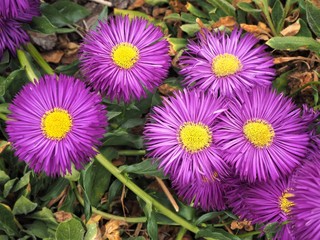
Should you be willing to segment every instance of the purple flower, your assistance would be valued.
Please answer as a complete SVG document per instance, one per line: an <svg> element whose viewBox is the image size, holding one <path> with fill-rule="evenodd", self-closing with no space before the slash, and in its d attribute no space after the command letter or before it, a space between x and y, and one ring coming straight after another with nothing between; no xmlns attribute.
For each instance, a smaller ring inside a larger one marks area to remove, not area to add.
<svg viewBox="0 0 320 240"><path fill-rule="evenodd" d="M15 17L17 16L29 8L29 0L1 0L0 3L0 19L2 18Z"/></svg>
<svg viewBox="0 0 320 240"><path fill-rule="evenodd" d="M292 231L294 235L296 240L315 239L320 239L320 172L320 166L319 153L317 153L317 156L310 158L314 161L308 161L301 167L297 170L292 179L293 193L292 201L296 204L292 207L291 216L293 227Z"/></svg>
<svg viewBox="0 0 320 240"><path fill-rule="evenodd" d="M217 148L213 134L217 128L218 117L226 110L226 105L223 100L197 90L190 91L184 90L185 91L175 93L174 96L164 99L163 106L154 107L145 126L144 135L146 148L150 157L158 159L160 162L159 166L163 168L165 173L171 175L171 178L179 182L183 185L195 180L199 182L204 178L211 179L215 172L220 176L227 175L226 164L222 158L220 149Z"/></svg>
<svg viewBox="0 0 320 240"><path fill-rule="evenodd" d="M22 44L26 43L29 39L28 35L22 28L22 24L25 23L30 22L34 16L38 16L40 13L39 7L41 3L37 0L22 1L19 1L20 7L16 8L16 12L19 14L15 14L15 12L7 17L1 16L1 10L0 11L0 58L1 60L4 50L8 49L11 54L15 55L17 48ZM14 0L5 0L0 3L0 10L2 8L1 3L4 6L13 6L19 2ZM23 10L25 3L29 6ZM10 7L7 8L10 9Z"/></svg>
<svg viewBox="0 0 320 240"><path fill-rule="evenodd" d="M216 139L218 145L224 150L225 154L224 159L234 168L235 173L239 175L241 180L252 182L259 181L275 180L282 176L291 173L305 155L310 136L307 131L307 125L300 115L300 111L290 99L278 94L269 88L256 87L250 93L244 92L239 92L237 97L229 105L229 110L225 115L221 116L222 123L218 124L218 129L214 132L213 139Z"/></svg>
<svg viewBox="0 0 320 240"><path fill-rule="evenodd" d="M169 45L160 29L142 18L133 18L131 21L128 16L117 16L99 24L96 30L91 30L85 38L80 50L81 69L88 80L96 90L98 90L107 95L111 100L115 99L122 100L126 102L146 96L146 90L152 91L161 84L163 79L167 76L168 69L170 65L170 58L168 54L169 49Z"/></svg>
<svg viewBox="0 0 320 240"><path fill-rule="evenodd" d="M219 177L217 173L213 173L212 177L209 179L203 176L201 180L195 178L191 180L191 182L187 184L180 184L180 182L175 183L175 179L171 179L173 182L173 187L177 190L178 196L183 198L188 204L193 204L194 207L199 207L205 211L216 210L220 211L226 208L224 196L224 191L222 181Z"/></svg>
<svg viewBox="0 0 320 240"><path fill-rule="evenodd" d="M6 130L9 136L9 140L12 144L15 150L15 154L37 172L44 171L51 176L64 175L68 171L70 173L72 162L78 170L96 154L95 147L101 144L100 140L103 136L107 125L105 108L101 103L101 97L93 93L79 80L65 75L55 76L46 75L35 84L27 84L17 95L9 108L12 113L8 116L7 126Z"/></svg>
<svg viewBox="0 0 320 240"><path fill-rule="evenodd" d="M231 96L240 91L247 91L256 85L265 86L270 86L275 74L273 67L273 59L268 53L264 51L266 47L262 46L256 47L258 40L253 35L248 33L241 37L242 29L234 29L230 36L225 32L212 32L205 30L197 34L198 42L190 41L187 47L188 50L182 56L180 62L182 69L180 73L185 76L183 83L185 86L207 90L226 96Z"/></svg>

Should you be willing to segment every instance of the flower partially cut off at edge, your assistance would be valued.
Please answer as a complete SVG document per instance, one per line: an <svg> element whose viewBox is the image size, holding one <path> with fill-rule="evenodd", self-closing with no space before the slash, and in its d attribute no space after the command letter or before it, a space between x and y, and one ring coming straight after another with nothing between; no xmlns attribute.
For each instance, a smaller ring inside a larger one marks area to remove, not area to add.
<svg viewBox="0 0 320 240"><path fill-rule="evenodd" d="M191 40L187 46L187 51L184 52L179 63L182 69L180 73L186 77L182 81L183 85L190 88L198 88L228 97L233 96L240 91L248 91L256 86L262 86L266 87L270 86L275 75L275 71L273 67L273 60L269 53L265 51L266 46L256 46L259 40L249 33L242 35L242 30L237 28L232 31L230 36L226 31L212 32L203 29L203 31L198 33L196 42Z"/></svg>
<svg viewBox="0 0 320 240"><path fill-rule="evenodd" d="M162 106L157 106L153 108L144 129L144 136L146 148L148 152L148 156L158 160L160 162L159 166L173 179L183 185L188 184L195 179L200 182L204 177L210 179L213 172L217 172L220 176L227 175L227 166L222 157L222 152L216 146L215 139L211 136L216 130L218 123L218 116L224 113L227 108L226 103L222 99L198 90L185 90L180 92L176 92L173 96L164 99Z"/></svg>
<svg viewBox="0 0 320 240"><path fill-rule="evenodd" d="M233 99L230 103L228 112L220 118L221 122L218 126L217 130L213 133L213 137L225 153L224 158L233 168L240 179L249 182L275 180L291 173L300 163L306 154L310 138L307 122L302 119L299 108L289 99L269 88L257 87L250 92L239 92L238 97Z"/></svg>
<svg viewBox="0 0 320 240"><path fill-rule="evenodd" d="M93 149L98 147L102 143L98 140L103 137L107 125L105 108L101 103L101 97L96 94L91 92L80 80L65 75L55 76L47 75L42 78L35 84L29 83L18 93L13 102L9 107L11 113L8 117L6 130L9 136L9 140L12 144L19 159L24 161L36 172L44 171L47 175L52 176L64 175L68 172L71 172L71 167L73 163L77 169L81 169L97 152Z"/></svg>
<svg viewBox="0 0 320 240"><path fill-rule="evenodd" d="M128 102L139 99L147 96L146 91L154 91L162 82L167 75L170 65L169 44L160 29L142 18L134 18L130 20L128 16L117 16L115 17L110 17L108 21L104 21L100 22L96 30L92 30L86 35L80 49L80 53L81 69L87 80L95 90L99 91L112 100Z"/></svg>

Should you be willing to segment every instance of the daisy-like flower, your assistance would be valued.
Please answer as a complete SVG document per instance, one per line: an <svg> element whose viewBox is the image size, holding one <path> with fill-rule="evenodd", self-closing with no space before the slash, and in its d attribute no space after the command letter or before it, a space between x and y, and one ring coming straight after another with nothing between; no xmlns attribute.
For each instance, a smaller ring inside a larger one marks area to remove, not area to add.
<svg viewBox="0 0 320 240"><path fill-rule="evenodd" d="M19 15L22 12L28 9L29 7L29 0L1 0L0 3L0 18L15 17Z"/></svg>
<svg viewBox="0 0 320 240"><path fill-rule="evenodd" d="M25 43L29 40L29 36L22 28L22 24L25 23L30 22L34 16L38 16L40 13L39 7L41 3L37 0L31 0L27 1L21 1L22 7L26 2L28 6L25 10L21 10L21 8L16 8L18 14L13 17L4 17L0 15L0 58L1 60L4 50L8 49L11 54L15 55L17 49L20 45ZM1 4L6 4L11 1L6 0ZM0 10L2 8L0 3ZM15 0L11 2L16 2Z"/></svg>
<svg viewBox="0 0 320 240"><path fill-rule="evenodd" d="M157 106L153 108L153 113L150 114L149 119L145 126L144 135L146 148L148 152L148 156L160 160L159 167L163 168L164 172L183 185L189 183L195 179L201 181L205 178L210 180L215 172L220 176L227 175L226 164L222 158L220 149L217 148L213 134L217 128L218 117L226 110L226 105L224 101L209 94L206 94L198 90L189 91L185 90L180 92L176 92L174 96L169 97L164 100L163 106Z"/></svg>
<svg viewBox="0 0 320 240"><path fill-rule="evenodd" d="M95 89L100 91L108 96L111 100L115 99L122 100L126 102L146 96L146 90L152 91L161 84L162 80L166 77L170 64L169 49L169 45L160 29L142 18L133 18L131 21L128 16L117 16L102 23L101 21L96 30L91 30L85 38L80 50L80 54L81 68L85 76Z"/></svg>
<svg viewBox="0 0 320 240"><path fill-rule="evenodd" d="M218 124L218 128L214 133L213 139L216 139L218 145L224 150L225 154L224 158L234 168L235 173L239 175L241 180L252 182L259 181L275 180L282 176L289 174L300 163L301 159L305 156L310 137L307 131L307 123L301 118L299 110L290 99L278 94L270 88L256 87L250 93L244 92L238 93L239 97L234 99L229 105L229 111L221 117L222 123Z"/></svg>
<svg viewBox="0 0 320 240"><path fill-rule="evenodd" d="M237 28L232 31L230 37L225 31L217 32L212 32L205 30L197 34L198 42L190 41L185 52L179 61L182 68L180 72L184 76L183 85L194 88L199 88L205 90L209 90L216 94L220 94L226 96L233 96L236 92L249 90L256 85L265 86L270 86L276 71L272 68L273 64L273 59L268 53L264 51L266 47L262 46L256 47L258 40L251 34L247 33L241 36L242 30Z"/></svg>
<svg viewBox="0 0 320 240"><path fill-rule="evenodd" d="M191 183L185 184L180 184L180 182L175 183L174 179L170 179L173 181L173 187L176 189L178 196L182 197L188 204L193 204L194 207L199 207L205 211L216 210L220 211L226 208L224 196L224 191L222 181L218 176L218 175L215 171L210 179L204 177L200 180L195 178L191 180Z"/></svg>
<svg viewBox="0 0 320 240"><path fill-rule="evenodd" d="M101 103L101 97L91 92L80 80L64 75L58 76L45 76L39 80L36 84L27 84L17 95L9 108L11 112L8 117L6 130L9 136L9 140L12 144L18 158L25 161L36 172L44 171L47 175L54 176L71 172L72 162L78 170L96 154L95 148L101 144L100 140L103 136L107 125L105 108Z"/></svg>
<svg viewBox="0 0 320 240"><path fill-rule="evenodd" d="M316 239L320 239L320 172L320 162L319 158L318 153L316 155L311 157L310 160L297 170L292 179L293 193L292 201L294 202L294 206L292 207L291 216L293 226L293 230L292 230L296 240Z"/></svg>

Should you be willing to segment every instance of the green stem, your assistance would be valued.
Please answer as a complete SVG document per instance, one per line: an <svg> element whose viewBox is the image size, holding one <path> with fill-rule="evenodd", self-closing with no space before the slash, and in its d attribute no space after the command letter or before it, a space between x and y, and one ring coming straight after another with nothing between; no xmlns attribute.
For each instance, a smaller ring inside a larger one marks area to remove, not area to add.
<svg viewBox="0 0 320 240"><path fill-rule="evenodd" d="M304 85L289 95L291 97L295 96L297 94L302 90L307 87L313 84L317 84L316 85L320 84L320 81L313 81L309 82Z"/></svg>
<svg viewBox="0 0 320 240"><path fill-rule="evenodd" d="M242 238L249 237L250 236L257 235L261 233L261 231L251 231L253 232L248 232L243 234L237 235L237 237Z"/></svg>
<svg viewBox="0 0 320 240"><path fill-rule="evenodd" d="M118 153L119 155L130 156L135 156L142 155L142 156L146 154L146 151L144 150L119 150Z"/></svg>
<svg viewBox="0 0 320 240"><path fill-rule="evenodd" d="M146 222L147 218L145 217L124 217L111 214L107 213L104 212L99 210L94 207L92 207L92 212L101 216L106 219L113 219L130 223L135 223ZM74 192L77 199L82 206L84 206L84 201L79 192L78 192L74 182L70 181L70 185Z"/></svg>
<svg viewBox="0 0 320 240"><path fill-rule="evenodd" d="M263 0L262 3L263 5L261 9L263 11L269 26L274 36L278 36L278 34L275 28L270 15L268 7L268 2L267 0Z"/></svg>
<svg viewBox="0 0 320 240"><path fill-rule="evenodd" d="M26 71L28 77L31 82L34 83L34 81L38 79L37 75L36 75L31 66L24 51L20 49L18 49L17 52L17 56L19 60L21 67L23 67Z"/></svg>
<svg viewBox="0 0 320 240"><path fill-rule="evenodd" d="M290 9L290 8L292 4L291 0L288 0L285 2L284 13L285 18L288 14Z"/></svg>
<svg viewBox="0 0 320 240"><path fill-rule="evenodd" d="M181 227L176 237L176 240L182 240L187 230L186 228Z"/></svg>
<svg viewBox="0 0 320 240"><path fill-rule="evenodd" d="M25 46L25 48L33 58L39 65L47 74L52 75L54 74L54 71L49 65L43 58L36 48L35 48L33 44L29 42Z"/></svg>
<svg viewBox="0 0 320 240"><path fill-rule="evenodd" d="M118 168L117 168L107 159L101 154L97 154L95 158L112 174L127 187L138 196L148 204L152 205L161 213L175 222L179 224L192 232L197 233L199 230L199 228L193 225L189 222L168 209L159 202L153 198L144 191L129 179L129 178L122 175Z"/></svg>

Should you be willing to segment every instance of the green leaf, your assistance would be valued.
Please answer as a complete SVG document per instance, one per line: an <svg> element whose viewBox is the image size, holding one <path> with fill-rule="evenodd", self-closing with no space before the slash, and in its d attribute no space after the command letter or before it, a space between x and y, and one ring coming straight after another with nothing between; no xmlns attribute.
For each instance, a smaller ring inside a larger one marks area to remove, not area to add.
<svg viewBox="0 0 320 240"><path fill-rule="evenodd" d="M311 29L317 36L318 37L320 37L320 8L319 8L314 5L309 1L306 1L306 10L307 20L309 25Z"/></svg>
<svg viewBox="0 0 320 240"><path fill-rule="evenodd" d="M280 29L283 25L283 22L285 17L284 14L284 10L281 2L279 1L281 0L276 0L274 4L272 9L271 16L273 23L276 29L277 34L278 33L282 30Z"/></svg>
<svg viewBox="0 0 320 240"><path fill-rule="evenodd" d="M106 136L105 140L103 144L105 146L126 146L133 147L139 149L143 148L143 140L141 136L139 135L135 135L123 130L115 130L117 131L107 133Z"/></svg>
<svg viewBox="0 0 320 240"><path fill-rule="evenodd" d="M149 5L154 6L162 5L167 3L170 1L166 0L145 0L144 2Z"/></svg>
<svg viewBox="0 0 320 240"><path fill-rule="evenodd" d="M195 222L195 225L198 225L204 222L206 222L213 219L214 218L223 214L223 212L208 212L210 213L206 213L198 218Z"/></svg>
<svg viewBox="0 0 320 240"><path fill-rule="evenodd" d="M26 186L27 186L27 185L30 181L30 177L31 171L28 172L22 177L21 178L14 187L12 191L15 192L21 189Z"/></svg>
<svg viewBox="0 0 320 240"><path fill-rule="evenodd" d="M57 228L56 235L56 239L59 240L76 240L83 239L85 231L81 222L78 220L74 218L72 218L66 221L62 222L61 222Z"/></svg>
<svg viewBox="0 0 320 240"><path fill-rule="evenodd" d="M15 179L12 179L6 182L4 186L3 195L5 198L7 197L14 185L17 179L18 178L13 178Z"/></svg>
<svg viewBox="0 0 320 240"><path fill-rule="evenodd" d="M57 27L62 27L73 23L67 19L59 10L52 5L44 3L44 4L41 5L41 11L42 15L46 17L52 24L53 25Z"/></svg>
<svg viewBox="0 0 320 240"><path fill-rule="evenodd" d="M26 216L26 214L31 212L34 211L38 204L31 201L29 199L22 195L15 203L12 211L14 215L25 214Z"/></svg>
<svg viewBox="0 0 320 240"><path fill-rule="evenodd" d="M46 34L61 33L68 33L73 32L76 30L73 28L58 28L52 24L46 16L42 16L38 17L33 17L33 19L31 23L30 24L30 29L27 30L31 30L39 32Z"/></svg>
<svg viewBox="0 0 320 240"><path fill-rule="evenodd" d="M289 71L287 72L286 72L282 74L272 82L273 88L277 90L278 93L285 92L286 92L287 87L288 83L287 76L288 78L288 75L293 71Z"/></svg>
<svg viewBox="0 0 320 240"><path fill-rule="evenodd" d="M57 196L66 188L69 183L65 178L59 178L52 184L50 188L46 193L45 195L40 198L41 200L45 202L49 202L49 201Z"/></svg>
<svg viewBox="0 0 320 240"><path fill-rule="evenodd" d="M98 27L99 21L103 21L108 19L109 11L107 6L105 6L99 15L97 21L92 25L91 29L96 29L97 25Z"/></svg>
<svg viewBox="0 0 320 240"><path fill-rule="evenodd" d="M161 178L165 178L163 173L162 171L158 169L158 162L151 159L149 159L142 161L142 162L130 165L124 165L120 167L119 168L120 171L127 173L132 173L141 175L156 176Z"/></svg>
<svg viewBox="0 0 320 240"><path fill-rule="evenodd" d="M115 197L121 193L121 190L123 185L120 181L116 179L117 180L113 181L109 188L108 192L108 196L107 200L108 199L107 203L106 204L108 208L112 202L115 198Z"/></svg>
<svg viewBox="0 0 320 240"><path fill-rule="evenodd" d="M47 224L44 222L37 220L36 220L31 224L25 225L28 231L29 232L37 237L41 239L43 239L47 237L55 237L55 229L48 228Z"/></svg>
<svg viewBox="0 0 320 240"><path fill-rule="evenodd" d="M206 229L201 229L200 231L196 233L196 238L202 237L206 238L210 238L222 240L241 240L240 238L227 232L222 229L215 228L210 226L211 227L204 228Z"/></svg>
<svg viewBox="0 0 320 240"><path fill-rule="evenodd" d="M101 198L107 190L110 182L110 178L111 176L110 172L105 169L98 161L94 161L94 162L88 165L85 170L82 171L82 181L84 189L90 200L92 206L97 206L100 201Z"/></svg>
<svg viewBox="0 0 320 240"><path fill-rule="evenodd" d="M267 41L266 44L275 49L293 51L301 49L308 49L312 51L315 51L318 55L320 52L320 43L315 40L312 38L306 37L292 36L288 36L286 37L274 37Z"/></svg>
<svg viewBox="0 0 320 240"><path fill-rule="evenodd" d="M85 235L84 240L96 240L101 238L100 231L96 223L92 223L90 224L86 224L87 231Z"/></svg>
<svg viewBox="0 0 320 240"><path fill-rule="evenodd" d="M187 40L184 38L168 38L168 40L172 47L174 51L178 52L180 49L185 48L187 44Z"/></svg>
<svg viewBox="0 0 320 240"><path fill-rule="evenodd" d="M79 71L79 60L75 60L75 61L68 65L61 65L59 66L55 69L56 73L61 73L72 76L73 75L77 72Z"/></svg>
<svg viewBox="0 0 320 240"><path fill-rule="evenodd" d="M0 229L4 231L9 237L18 236L18 230L17 226L15 222L14 216L10 210L6 205L0 203Z"/></svg>
<svg viewBox="0 0 320 240"><path fill-rule="evenodd" d="M301 26L299 32L294 36L310 37L311 39L312 35L312 32L310 31L308 26L306 22L302 19L298 19L297 21L300 25Z"/></svg>
<svg viewBox="0 0 320 240"><path fill-rule="evenodd" d="M187 2L186 6L187 10L195 16L201 18L205 18L206 20L209 16L205 13L200 10L194 6L189 2Z"/></svg>
<svg viewBox="0 0 320 240"><path fill-rule="evenodd" d="M200 28L198 24L185 24L180 26L181 30L185 32L190 36L194 36L196 32L197 33L200 29Z"/></svg>
<svg viewBox="0 0 320 240"><path fill-rule="evenodd" d="M58 224L55 219L53 214L48 208L44 207L43 207L41 211L36 212L30 215L26 215L29 216L27 217L33 219L38 220L46 224L48 228L55 229L58 225Z"/></svg>
<svg viewBox="0 0 320 240"><path fill-rule="evenodd" d="M12 71L7 77L7 78L0 77L0 96L4 96L5 93L8 87L14 80L17 76L23 73L25 73L25 70L23 69L19 69Z"/></svg>
<svg viewBox="0 0 320 240"><path fill-rule="evenodd" d="M210 4L214 6L219 8L221 10L227 15L225 16L231 16L236 17L235 9L228 1L224 0L207 0Z"/></svg>
<svg viewBox="0 0 320 240"><path fill-rule="evenodd" d="M237 5L240 9L246 12L251 13L260 13L261 11L261 9L258 9L254 7L250 4L245 2L239 2Z"/></svg>
<svg viewBox="0 0 320 240"><path fill-rule="evenodd" d="M10 180L10 178L4 171L0 170L0 184L4 184L5 183L9 180Z"/></svg>
<svg viewBox="0 0 320 240"><path fill-rule="evenodd" d="M85 18L86 17L90 14L90 10L89 12L88 9L75 3L71 1L65 0L60 0L56 2L51 5L56 8L70 23L75 23L81 19Z"/></svg>
<svg viewBox="0 0 320 240"><path fill-rule="evenodd" d="M158 238L158 227L155 214L153 210L152 204L150 203L146 203L143 208L143 210L145 214L147 217L147 230L148 234L152 240L157 240Z"/></svg>

